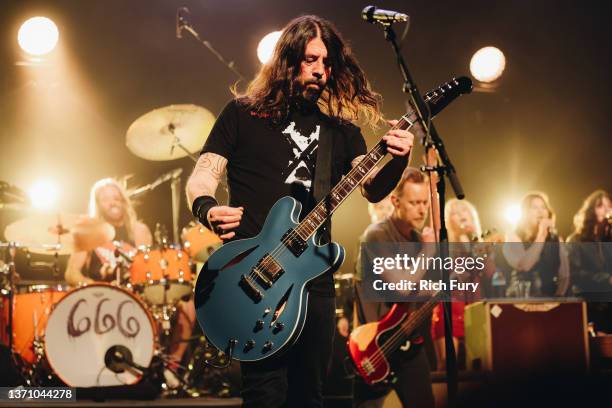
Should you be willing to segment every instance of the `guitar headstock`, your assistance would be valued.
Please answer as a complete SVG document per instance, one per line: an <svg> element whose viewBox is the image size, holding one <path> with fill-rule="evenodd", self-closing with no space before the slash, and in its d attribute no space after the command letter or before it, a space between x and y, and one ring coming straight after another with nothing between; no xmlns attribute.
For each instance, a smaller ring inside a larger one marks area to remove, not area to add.
<svg viewBox="0 0 612 408"><path fill-rule="evenodd" d="M471 93L472 89L472 81L467 77L463 76L458 78L454 78L440 86L436 89L431 91L426 94L424 99L430 109L432 118L448 105L452 101L456 98L462 95Z"/></svg>

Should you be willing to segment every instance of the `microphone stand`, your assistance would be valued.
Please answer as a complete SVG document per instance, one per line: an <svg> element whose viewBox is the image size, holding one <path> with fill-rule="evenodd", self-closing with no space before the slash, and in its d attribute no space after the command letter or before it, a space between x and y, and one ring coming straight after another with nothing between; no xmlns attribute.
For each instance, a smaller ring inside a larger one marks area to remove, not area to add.
<svg viewBox="0 0 612 408"><path fill-rule="evenodd" d="M457 198L463 199L465 195L455 170L447 153L442 140L431 121L431 116L428 108L411 76L396 40L396 35L391 23L381 23L384 29L384 37L391 45L396 56L397 63L404 82L402 91L409 95L413 107L417 116L417 120L423 128L425 135L422 141L427 153L432 147L436 148L441 163L431 168L427 167L424 169L429 172L436 171L438 175L437 189L439 194L440 232L439 236L440 250L440 256L444 259L449 256L448 239L444 213L446 187L444 176L448 177ZM457 359L453 341L452 326L452 311L449 270L442 267L442 280L445 284L445 298L443 304L445 333L446 367L448 407L456 407L458 382Z"/></svg>
<svg viewBox="0 0 612 408"><path fill-rule="evenodd" d="M241 80L245 80L245 78L237 68L234 61L228 61L213 47L209 41L202 39L197 31L188 22L183 19L181 19L179 30L183 29L190 33L195 39L206 47L217 59L237 76Z"/></svg>

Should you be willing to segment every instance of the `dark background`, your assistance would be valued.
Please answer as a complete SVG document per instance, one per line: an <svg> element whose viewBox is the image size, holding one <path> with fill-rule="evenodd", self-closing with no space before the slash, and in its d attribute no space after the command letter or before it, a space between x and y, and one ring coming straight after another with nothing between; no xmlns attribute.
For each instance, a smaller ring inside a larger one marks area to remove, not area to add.
<svg viewBox="0 0 612 408"><path fill-rule="evenodd" d="M281 29L288 20L300 14L314 13L333 21L352 46L375 89L384 96L384 115L398 118L404 111L405 99L391 50L384 40L381 29L359 20L360 11L370 2L317 0L306 2L228 0L220 1L167 0L45 1L3 1L0 16L0 179L27 189L35 180L47 177L61 186L60 209L69 212L85 212L90 184L103 177L133 174L129 186L139 186L174 168L183 167L183 185L193 165L189 158L168 162L150 162L132 155L125 146L125 131L136 118L155 108L178 103L197 103L217 115L231 96L228 88L237 78L187 33L181 41L175 38L175 10L182 5L190 8L192 25L250 79L259 68L255 50L260 39L268 32ZM437 129L445 140L469 199L478 207L484 228L506 228L502 210L511 202L517 202L528 189L547 191L556 210L560 234L570 234L574 215L585 196L598 187L612 191L608 110L611 26L603 2L523 1L378 1L377 6L410 14L411 28L402 51L422 93L456 76L469 74L469 61L475 50L493 44L506 54L507 66L496 93L476 93L460 98L436 119ZM17 65L25 59L16 42L17 31L22 22L36 14L51 17L60 29L60 42L49 62L37 67ZM366 202L356 193L334 217L334 235L349 251L345 272L351 269L358 236L368 224ZM142 199L137 209L140 216L152 229L157 221L171 228L170 187L166 184ZM190 221L190 214L183 198L181 210L181 227ZM383 133L364 129L369 146ZM420 148L413 156L412 164L420 164Z"/></svg>

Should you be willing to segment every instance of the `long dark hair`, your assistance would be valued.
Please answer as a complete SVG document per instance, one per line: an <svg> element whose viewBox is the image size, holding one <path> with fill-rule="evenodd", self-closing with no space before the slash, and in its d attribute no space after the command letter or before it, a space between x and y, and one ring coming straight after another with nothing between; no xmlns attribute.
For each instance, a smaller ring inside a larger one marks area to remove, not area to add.
<svg viewBox="0 0 612 408"><path fill-rule="evenodd" d="M597 224L597 220L595 212L595 208L606 198L610 201L610 196L605 190L596 190L585 199L581 207L574 217L574 225L575 229L574 233L579 241L595 241L598 239L595 235L595 225Z"/></svg>
<svg viewBox="0 0 612 408"><path fill-rule="evenodd" d="M526 194L521 201L521 217L518 223L517 222L516 232L522 242L531 242L534 240L537 233L537 227L535 230L531 230L527 225L527 215L533 200L538 199L542 200L548 212L549 218L555 222L556 215L551 205L547 194L539 191L534 191Z"/></svg>
<svg viewBox="0 0 612 408"><path fill-rule="evenodd" d="M343 120L363 120L366 124L374 127L383 118L380 112L381 96L372 91L363 71L348 45L344 42L339 32L329 21L314 15L306 15L291 20L283 30L274 50L271 60L262 66L258 74L248 85L245 93L239 93L234 86L234 95L250 109L261 116L271 118L274 123L280 123L288 118L291 100L298 92L295 86L295 80L299 74L306 47L309 41L320 36L327 49L331 67L331 73L326 86L318 101L321 110L334 119Z"/></svg>

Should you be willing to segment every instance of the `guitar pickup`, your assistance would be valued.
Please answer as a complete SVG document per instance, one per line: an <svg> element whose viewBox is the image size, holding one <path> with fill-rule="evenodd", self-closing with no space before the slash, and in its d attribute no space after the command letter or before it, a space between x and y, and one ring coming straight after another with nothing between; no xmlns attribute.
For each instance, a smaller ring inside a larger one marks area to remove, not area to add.
<svg viewBox="0 0 612 408"><path fill-rule="evenodd" d="M298 257L304 252L308 245L306 241L300 237L300 235L293 229L289 229L283 236L281 240L287 248L291 251L294 256Z"/></svg>
<svg viewBox="0 0 612 408"><path fill-rule="evenodd" d="M280 264L270 254L266 254L265 256L261 258L254 268L252 270L252 274L256 277L259 282L267 288L270 288L278 279L284 272L284 270Z"/></svg>
<svg viewBox="0 0 612 408"><path fill-rule="evenodd" d="M255 303L259 302L263 299L264 295L257 287L253 281L251 277L245 275L241 275L240 281L240 285L247 294L248 296L252 298Z"/></svg>

